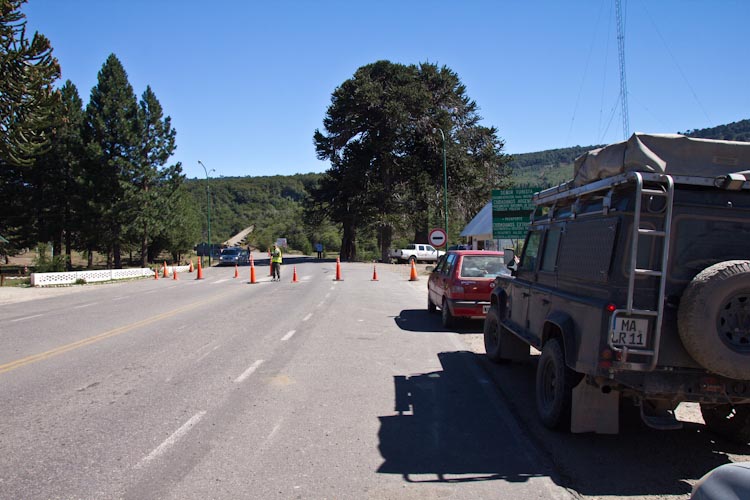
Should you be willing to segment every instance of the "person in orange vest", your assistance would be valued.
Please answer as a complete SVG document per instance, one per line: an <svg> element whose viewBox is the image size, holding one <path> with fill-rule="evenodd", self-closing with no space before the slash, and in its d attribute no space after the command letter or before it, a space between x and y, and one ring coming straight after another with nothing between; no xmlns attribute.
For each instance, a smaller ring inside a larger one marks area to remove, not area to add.
<svg viewBox="0 0 750 500"><path fill-rule="evenodd" d="M282 253L280 249L277 244L274 244L273 250L271 252L271 261L272 281L280 281L280 270L282 262Z"/></svg>

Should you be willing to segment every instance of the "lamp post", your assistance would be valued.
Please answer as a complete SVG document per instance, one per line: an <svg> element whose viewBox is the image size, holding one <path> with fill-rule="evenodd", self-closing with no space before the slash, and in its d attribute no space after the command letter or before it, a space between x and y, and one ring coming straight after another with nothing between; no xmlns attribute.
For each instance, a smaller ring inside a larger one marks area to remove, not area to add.
<svg viewBox="0 0 750 500"><path fill-rule="evenodd" d="M211 265L211 230L210 207L210 200L209 177L209 173L216 171L212 168L209 172L203 163L199 159L198 162L203 168L206 176L207 206L207 213L208 235L208 260L209 268Z"/></svg>
<svg viewBox="0 0 750 500"><path fill-rule="evenodd" d="M446 251L448 247L448 197L447 176L446 153L446 146L445 137L444 133L441 128L433 128L433 133L439 131L442 138L443 167L444 179L444 222L445 226L444 228L446 235L446 240L445 244L446 246Z"/></svg>

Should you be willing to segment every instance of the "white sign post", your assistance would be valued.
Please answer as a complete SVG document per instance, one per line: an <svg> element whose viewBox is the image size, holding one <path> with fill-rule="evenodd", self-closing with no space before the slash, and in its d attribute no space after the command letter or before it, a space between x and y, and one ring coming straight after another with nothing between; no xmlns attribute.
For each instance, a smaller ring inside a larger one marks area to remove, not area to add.
<svg viewBox="0 0 750 500"><path fill-rule="evenodd" d="M447 235L445 230L440 228L436 228L431 230L429 234L428 239L429 243L434 247L439 248L445 246L447 239Z"/></svg>

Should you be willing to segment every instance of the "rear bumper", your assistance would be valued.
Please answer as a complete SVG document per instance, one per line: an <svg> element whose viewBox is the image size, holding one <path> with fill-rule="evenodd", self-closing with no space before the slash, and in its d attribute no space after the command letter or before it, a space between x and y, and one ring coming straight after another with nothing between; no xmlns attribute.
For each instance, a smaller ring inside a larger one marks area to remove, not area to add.
<svg viewBox="0 0 750 500"><path fill-rule="evenodd" d="M486 309L488 309L490 305L490 301L480 301L460 300L450 299L447 301L450 312L453 316L460 317L465 317L475 319L482 319L486 317Z"/></svg>

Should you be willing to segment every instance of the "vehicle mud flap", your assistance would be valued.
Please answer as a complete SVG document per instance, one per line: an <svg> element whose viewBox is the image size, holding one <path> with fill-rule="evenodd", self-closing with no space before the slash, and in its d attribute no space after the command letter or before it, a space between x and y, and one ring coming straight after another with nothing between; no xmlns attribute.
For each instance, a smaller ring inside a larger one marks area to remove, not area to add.
<svg viewBox="0 0 750 500"><path fill-rule="evenodd" d="M617 434L619 430L619 408L620 392L615 390L605 393L599 388L587 383L585 376L581 381L572 391L571 420L571 433L578 433L593 432L599 434Z"/></svg>

